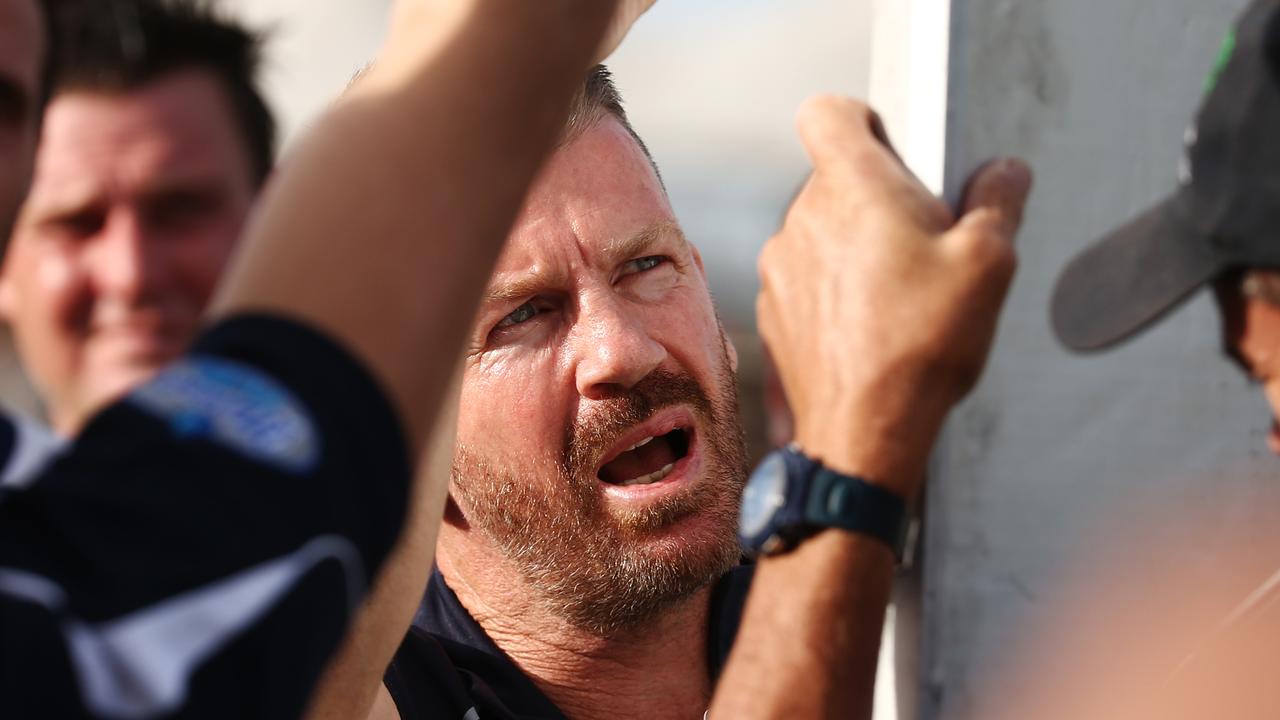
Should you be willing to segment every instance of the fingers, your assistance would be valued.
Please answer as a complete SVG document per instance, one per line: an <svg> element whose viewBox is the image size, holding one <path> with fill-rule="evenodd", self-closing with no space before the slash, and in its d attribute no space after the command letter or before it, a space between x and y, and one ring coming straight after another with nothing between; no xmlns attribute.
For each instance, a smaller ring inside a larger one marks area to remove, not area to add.
<svg viewBox="0 0 1280 720"><path fill-rule="evenodd" d="M822 186L831 193L839 196L847 207L882 214L894 214L893 223L915 225L930 232L941 232L954 223L954 215L909 170L891 146L879 116L863 103L847 98L835 96L816 96L806 101L800 108L797 118L798 131Z"/></svg>
<svg viewBox="0 0 1280 720"><path fill-rule="evenodd" d="M956 262L953 267L957 277L966 277L974 289L971 299L975 307L984 307L995 313L1002 305L1016 270L1017 260L1013 241L1022 221L1024 207L1031 189L1032 179L1030 170L1021 161L1005 159L993 162L979 170L970 180L963 207L965 212L956 225L941 238L941 246Z"/></svg>
<svg viewBox="0 0 1280 720"><path fill-rule="evenodd" d="M797 114L797 127L802 141L814 167L819 169L835 164L845 164L867 159L896 162L897 156L889 145L887 135L879 118L867 105L849 98L831 95L819 95L807 99L800 107Z"/></svg>
<svg viewBox="0 0 1280 720"><path fill-rule="evenodd" d="M995 229L1003 239L1011 242L1022 222L1023 211L1033 183L1032 173L1024 163L1015 159L1000 159L983 166L969 179L961 209L962 221L972 215L980 216L984 222L994 223Z"/></svg>

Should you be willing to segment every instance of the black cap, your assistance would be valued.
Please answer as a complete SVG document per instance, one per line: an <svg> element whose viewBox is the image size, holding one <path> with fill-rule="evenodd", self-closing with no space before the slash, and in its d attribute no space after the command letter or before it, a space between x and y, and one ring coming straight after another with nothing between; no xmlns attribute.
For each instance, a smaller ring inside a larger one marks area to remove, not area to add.
<svg viewBox="0 0 1280 720"><path fill-rule="evenodd" d="M1179 174L1180 187L1173 195L1080 253L1064 270L1053 293L1051 312L1053 328L1062 344L1079 351L1100 350L1129 337L1163 316L1225 270L1243 267L1280 267L1280 0L1255 0L1241 17L1226 44L1217 76L1187 136L1187 159Z"/></svg>

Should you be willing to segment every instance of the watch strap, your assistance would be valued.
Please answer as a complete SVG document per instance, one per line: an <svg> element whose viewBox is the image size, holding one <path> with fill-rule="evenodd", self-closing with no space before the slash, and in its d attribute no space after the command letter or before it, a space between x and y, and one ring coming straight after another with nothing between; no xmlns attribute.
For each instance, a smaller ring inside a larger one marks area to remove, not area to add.
<svg viewBox="0 0 1280 720"><path fill-rule="evenodd" d="M809 479L808 493L805 504L805 521L817 528L836 527L872 537L885 543L900 561L903 555L909 524L906 502L896 494L856 476L847 476L819 466Z"/></svg>

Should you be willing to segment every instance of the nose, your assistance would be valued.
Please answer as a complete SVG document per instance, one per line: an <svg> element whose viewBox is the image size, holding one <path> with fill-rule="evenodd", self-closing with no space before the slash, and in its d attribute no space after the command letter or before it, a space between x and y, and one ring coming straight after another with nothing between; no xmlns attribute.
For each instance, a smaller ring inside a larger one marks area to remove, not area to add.
<svg viewBox="0 0 1280 720"><path fill-rule="evenodd" d="M86 264L100 294L135 302L147 295L158 274L157 269L159 259L153 242L147 237L146 229L137 214L128 211L120 210L110 214L98 238L94 239L92 250L86 258Z"/></svg>
<svg viewBox="0 0 1280 720"><path fill-rule="evenodd" d="M582 304L575 324L573 342L577 358L576 367L576 381L579 394L587 399L602 399L629 389L661 365L667 356L666 348L652 337L642 315L637 309L630 307L621 298L609 297Z"/></svg>

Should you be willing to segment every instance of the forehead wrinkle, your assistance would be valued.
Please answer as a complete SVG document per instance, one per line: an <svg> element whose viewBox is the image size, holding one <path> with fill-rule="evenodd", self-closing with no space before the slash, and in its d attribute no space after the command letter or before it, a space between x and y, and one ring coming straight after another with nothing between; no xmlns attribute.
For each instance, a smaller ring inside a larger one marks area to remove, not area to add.
<svg viewBox="0 0 1280 720"><path fill-rule="evenodd" d="M664 219L652 223L633 235L612 239L601 250L602 259L609 266L644 255L652 247L668 237L676 238L680 249L685 249L689 244L683 232L677 223Z"/></svg>
<svg viewBox="0 0 1280 720"><path fill-rule="evenodd" d="M508 272L495 275L486 291L484 299L486 303L506 303L530 297L555 285L564 279L564 273L555 266L538 265L527 271Z"/></svg>
<svg viewBox="0 0 1280 720"><path fill-rule="evenodd" d="M557 262L549 265L539 265L528 271L496 273L485 293L484 300L485 304L505 304L533 296L551 287L562 286L569 284L568 269ZM613 239L607 242L598 253L603 264L608 267L644 254L665 238L675 238L681 251L688 247L688 241L677 223L664 219L653 222L635 234ZM575 231L578 247L585 257L587 247L580 234Z"/></svg>

